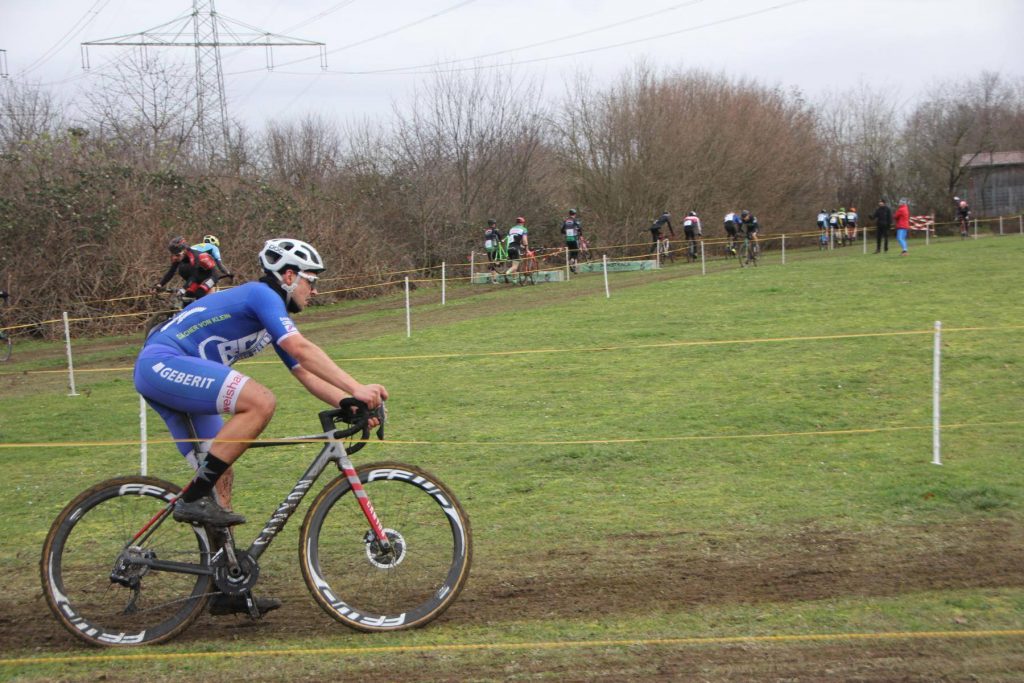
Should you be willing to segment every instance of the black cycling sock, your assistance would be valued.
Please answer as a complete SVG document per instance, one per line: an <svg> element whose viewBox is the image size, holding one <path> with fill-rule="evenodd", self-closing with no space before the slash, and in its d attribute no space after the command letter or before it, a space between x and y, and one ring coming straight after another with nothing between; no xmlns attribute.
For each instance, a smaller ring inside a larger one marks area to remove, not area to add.
<svg viewBox="0 0 1024 683"><path fill-rule="evenodd" d="M212 493L215 484L222 474L229 469L231 465L219 459L213 453L208 453L205 458L200 464L193 479L182 497L183 502L193 502Z"/></svg>

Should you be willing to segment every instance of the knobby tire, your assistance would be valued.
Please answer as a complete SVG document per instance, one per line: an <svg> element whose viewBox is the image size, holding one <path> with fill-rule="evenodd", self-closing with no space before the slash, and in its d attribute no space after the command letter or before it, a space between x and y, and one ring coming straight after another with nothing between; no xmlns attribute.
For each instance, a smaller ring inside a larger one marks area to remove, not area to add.
<svg viewBox="0 0 1024 683"><path fill-rule="evenodd" d="M114 647L165 642L183 632L206 607L212 582L211 576L155 570L129 561L120 574L135 576L140 588L134 602L132 589L112 580L111 575L132 537L168 505L180 489L175 485L155 478L134 476L108 480L86 490L69 503L56 518L45 540L40 565L43 592L51 612L66 629L89 645ZM210 543L205 529L173 521L168 514L134 550L135 555L207 567L210 559Z"/></svg>
<svg viewBox="0 0 1024 683"><path fill-rule="evenodd" d="M311 505L300 532L300 562L304 579L319 605L333 618L356 630L373 632L422 627L438 617L454 602L468 578L472 557L470 522L457 499L445 485L425 470L404 464L387 462L363 465L357 468L358 476L388 536L401 550L398 555L388 558L376 553L372 532L346 477L340 476L325 487Z"/></svg>

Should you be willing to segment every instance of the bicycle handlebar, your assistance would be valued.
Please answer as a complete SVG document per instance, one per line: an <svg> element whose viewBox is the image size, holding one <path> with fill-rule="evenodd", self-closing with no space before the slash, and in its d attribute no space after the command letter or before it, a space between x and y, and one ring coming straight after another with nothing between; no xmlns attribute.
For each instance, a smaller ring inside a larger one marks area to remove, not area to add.
<svg viewBox="0 0 1024 683"><path fill-rule="evenodd" d="M376 431L377 440L384 440L384 424L386 420L386 408L384 402L376 409L370 410L365 403L354 398L350 397L342 400L339 408L320 412L319 416L321 425L326 433L335 430L334 438L343 439L361 433L361 439L345 449L347 453L352 454L364 447L369 437L371 429L370 420L374 418L379 419L379 425ZM334 430L339 423L351 425L348 429Z"/></svg>

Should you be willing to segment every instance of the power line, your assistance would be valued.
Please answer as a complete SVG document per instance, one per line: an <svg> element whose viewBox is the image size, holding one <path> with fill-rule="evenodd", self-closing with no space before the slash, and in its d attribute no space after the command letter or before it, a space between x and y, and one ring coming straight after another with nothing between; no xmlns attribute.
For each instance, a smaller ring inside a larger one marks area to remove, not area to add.
<svg viewBox="0 0 1024 683"><path fill-rule="evenodd" d="M495 52L464 58L453 59L433 64L425 64L412 67L401 67L379 70L378 73L384 73L392 71L401 71L411 69L428 69L450 64L483 59L535 48L554 43L575 39L583 36L618 27L704 2L706 0L689 0L689 1L659 10L572 34L563 35L556 38Z"/></svg>
<svg viewBox="0 0 1024 683"><path fill-rule="evenodd" d="M418 66L356 71L329 71L326 75L346 76L357 75L410 75L444 73L500 68L517 65L537 63L613 49L673 36L721 25L776 11L791 6L811 1L812 0L790 0L780 4L685 28L651 35L627 41L548 56L497 64L477 65L447 69L428 68ZM479 59L488 55L454 60L440 64ZM530 45L503 51L510 52L527 49ZM292 75L307 75L300 72L280 72Z"/></svg>
<svg viewBox="0 0 1024 683"><path fill-rule="evenodd" d="M108 4L110 0L97 0L72 26L58 41L41 56L24 69L19 75L24 76L35 69L43 65L87 27L98 15L101 10Z"/></svg>
<svg viewBox="0 0 1024 683"><path fill-rule="evenodd" d="M775 11L794 5L804 3L810 0L791 0L765 8L677 30L646 36L642 38L555 55L515 61L514 65L536 63L608 50L660 39L695 31L741 20ZM420 67L408 67L404 70L389 69L343 72L336 72L345 75L370 75L395 73L401 75L447 73L495 68L504 68L507 64L492 64L446 69L432 69Z"/></svg>
<svg viewBox="0 0 1024 683"><path fill-rule="evenodd" d="M338 52L371 42L425 22L456 10L477 1L478 0L461 0L460 2L432 14L409 23L362 40L327 51L326 54L332 54ZM301 58L292 61L283 63L281 66L287 66L307 61L311 58ZM260 69L250 69L250 70L234 72L225 75L240 75L257 71Z"/></svg>

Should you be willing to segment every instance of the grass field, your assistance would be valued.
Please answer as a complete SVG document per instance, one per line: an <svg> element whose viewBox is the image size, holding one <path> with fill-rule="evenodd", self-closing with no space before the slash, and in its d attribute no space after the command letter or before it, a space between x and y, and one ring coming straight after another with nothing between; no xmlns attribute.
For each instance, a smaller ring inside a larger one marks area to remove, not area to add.
<svg viewBox="0 0 1024 683"><path fill-rule="evenodd" d="M862 255L859 248L791 254L785 267L770 252L757 269L674 265L655 272L614 274L608 299L600 274L532 287L464 288L441 307L435 290L417 290L411 339L397 298L317 308L297 320L303 330L360 380L385 383L391 393L388 442L370 444L355 460L401 460L427 467L454 488L473 522L475 564L466 592L440 620L420 631L371 636L354 633L325 617L306 592L295 555L304 505L264 558L258 593L279 596L287 604L261 622L206 616L171 644L132 652L89 650L59 628L41 597L36 564L50 521L77 492L100 480L139 471L138 446L85 446L80 443L138 440L138 405L128 369L139 340L112 338L75 342L79 397L68 397L64 375L37 372L61 367L61 346L22 342L0 374L0 519L4 520L0 565L6 587L0 600L0 680L176 680L187 674L210 680L313 680L370 675L386 680L1024 680L1024 406L1024 314L1018 265L1024 256L1024 239L1007 238L913 244L909 257ZM236 508L251 520L239 535L248 540L293 484L315 451L311 447L249 452L236 469ZM238 368L274 389L280 405L267 437L311 433L320 406L267 354ZM943 323L942 467L931 464L933 323ZM189 472L171 444L150 446L150 474L183 483ZM150 439L167 436L151 411Z"/></svg>

